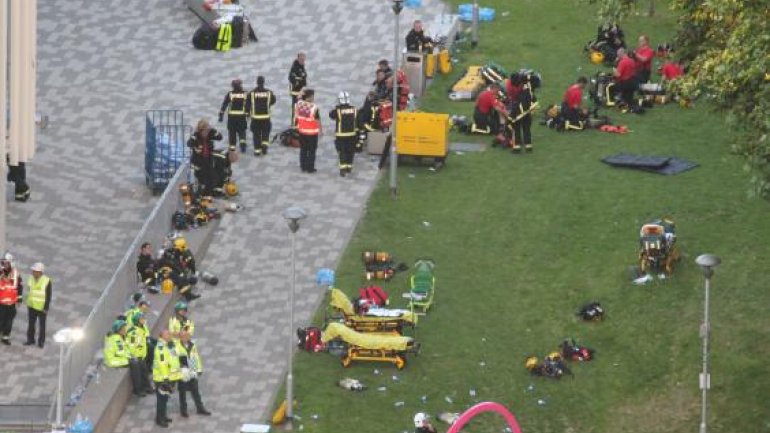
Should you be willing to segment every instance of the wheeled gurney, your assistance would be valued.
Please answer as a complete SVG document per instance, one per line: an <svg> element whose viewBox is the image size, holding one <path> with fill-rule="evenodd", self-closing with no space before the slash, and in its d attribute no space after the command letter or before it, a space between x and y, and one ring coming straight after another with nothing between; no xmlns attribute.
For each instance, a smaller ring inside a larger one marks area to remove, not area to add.
<svg viewBox="0 0 770 433"><path fill-rule="evenodd" d="M403 369L406 364L406 353L411 352L416 353L420 346L410 337L402 336L390 333L366 333L358 332L340 323L330 323L322 333L322 342L325 344L333 340L340 340L347 344L347 351L341 358L342 367L349 367L353 361L391 362L399 369Z"/></svg>

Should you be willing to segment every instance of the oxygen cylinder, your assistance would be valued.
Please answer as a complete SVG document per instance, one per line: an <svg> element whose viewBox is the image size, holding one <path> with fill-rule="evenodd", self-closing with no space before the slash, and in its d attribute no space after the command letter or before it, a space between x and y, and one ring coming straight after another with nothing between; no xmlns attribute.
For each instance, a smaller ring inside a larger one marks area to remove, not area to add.
<svg viewBox="0 0 770 433"><path fill-rule="evenodd" d="M444 75L450 74L452 70L451 57L448 49L442 49L438 55L438 64L439 72Z"/></svg>
<svg viewBox="0 0 770 433"><path fill-rule="evenodd" d="M437 55L432 52L426 54L424 66L425 74L425 78L432 78L435 74L437 59Z"/></svg>

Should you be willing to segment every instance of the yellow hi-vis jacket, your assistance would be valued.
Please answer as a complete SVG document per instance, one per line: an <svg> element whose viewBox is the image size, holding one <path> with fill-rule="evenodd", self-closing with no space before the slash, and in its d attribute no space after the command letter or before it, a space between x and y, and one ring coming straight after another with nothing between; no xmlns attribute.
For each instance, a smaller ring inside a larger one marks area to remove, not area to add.
<svg viewBox="0 0 770 433"><path fill-rule="evenodd" d="M146 325L142 326L137 324L129 329L126 336L126 341L132 356L143 361L146 357L148 352L147 338L149 331Z"/></svg>
<svg viewBox="0 0 770 433"><path fill-rule="evenodd" d="M131 356L131 354L123 336L117 333L109 334L105 339L104 350L104 362L107 367L116 368L128 366Z"/></svg>
<svg viewBox="0 0 770 433"><path fill-rule="evenodd" d="M30 289L27 295L26 302L28 307L38 311L43 311L45 307L46 295L46 289L51 280L48 276L42 275L39 279L29 278L29 287Z"/></svg>
<svg viewBox="0 0 770 433"><path fill-rule="evenodd" d="M175 343L159 340L156 345L154 353L152 377L154 382L177 381L181 379L181 369L178 355L176 352Z"/></svg>

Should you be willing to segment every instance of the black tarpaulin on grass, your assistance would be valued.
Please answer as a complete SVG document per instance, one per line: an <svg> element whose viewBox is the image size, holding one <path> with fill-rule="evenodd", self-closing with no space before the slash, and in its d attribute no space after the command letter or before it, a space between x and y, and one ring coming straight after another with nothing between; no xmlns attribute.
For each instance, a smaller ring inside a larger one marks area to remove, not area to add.
<svg viewBox="0 0 770 433"><path fill-rule="evenodd" d="M649 156L624 153L620 153L603 158L601 161L614 167L631 168L666 175L673 175L695 168L699 164L683 159L674 157L662 156Z"/></svg>

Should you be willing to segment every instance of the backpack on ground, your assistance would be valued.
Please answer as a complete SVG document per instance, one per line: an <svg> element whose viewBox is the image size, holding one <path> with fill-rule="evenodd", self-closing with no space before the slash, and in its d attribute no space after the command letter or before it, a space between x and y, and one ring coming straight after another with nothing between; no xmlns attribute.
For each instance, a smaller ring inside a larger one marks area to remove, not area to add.
<svg viewBox="0 0 770 433"><path fill-rule="evenodd" d="M359 289L359 296L362 300L366 300L371 304L375 306L384 306L389 304L388 294L379 286L369 286L367 287L363 287Z"/></svg>
<svg viewBox="0 0 770 433"><path fill-rule="evenodd" d="M603 308L599 302L594 301L583 306L579 309L577 315L586 321L599 321L603 320L605 312Z"/></svg>
<svg viewBox="0 0 770 433"><path fill-rule="evenodd" d="M312 327L299 328L297 329L298 343L298 347L303 350L310 352L319 352L323 350L323 344L321 340L321 331L319 327L310 326Z"/></svg>

